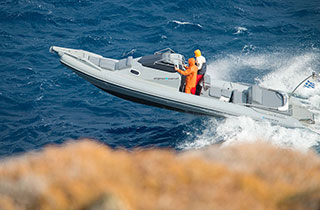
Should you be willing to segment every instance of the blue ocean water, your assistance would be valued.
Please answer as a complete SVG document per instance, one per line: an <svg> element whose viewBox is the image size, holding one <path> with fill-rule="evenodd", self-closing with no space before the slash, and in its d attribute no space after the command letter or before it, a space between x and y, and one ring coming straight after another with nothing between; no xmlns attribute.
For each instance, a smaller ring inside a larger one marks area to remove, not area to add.
<svg viewBox="0 0 320 210"><path fill-rule="evenodd" d="M189 57L193 56L193 50L200 48L208 61L209 66L208 73L213 77L240 82L255 83L268 87L288 91L292 90L297 83L313 71L320 71L320 0L303 1L299 0L230 0L226 1L212 0L178 0L174 1L156 0L115 0L111 1L73 0L1 0L0 5L0 156L2 157L41 148L45 145L55 143L59 144L69 139L76 139L87 137L96 139L112 147L136 148L165 147L180 150L197 148L221 142L225 145L244 140L248 141L265 140L280 146L302 149L313 148L319 152L320 132L320 89L318 84L314 90L299 90L303 103L315 113L317 121L312 130L300 129L289 129L263 122L257 122L245 117L230 119L213 118L171 111L138 104L123 100L103 92L79 77L60 64L57 57L48 52L51 45L87 50L107 57L122 58L130 55L137 57L168 47Z"/></svg>

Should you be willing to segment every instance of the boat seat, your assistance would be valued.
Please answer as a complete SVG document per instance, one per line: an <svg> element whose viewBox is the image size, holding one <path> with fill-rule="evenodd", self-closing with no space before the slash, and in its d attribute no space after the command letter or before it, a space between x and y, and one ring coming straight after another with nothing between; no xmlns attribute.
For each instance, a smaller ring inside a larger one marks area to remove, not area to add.
<svg viewBox="0 0 320 210"><path fill-rule="evenodd" d="M246 95L241 91L235 90L232 93L232 99L231 101L236 104L238 104L247 103L246 99Z"/></svg>
<svg viewBox="0 0 320 210"><path fill-rule="evenodd" d="M262 101L262 88L256 85L251 86L248 90L248 102L254 104L263 104Z"/></svg>
<svg viewBox="0 0 320 210"><path fill-rule="evenodd" d="M209 91L209 95L212 97L219 98L221 97L221 93L222 89L217 87L211 87Z"/></svg>
<svg viewBox="0 0 320 210"><path fill-rule="evenodd" d="M101 58L93 56L89 56L88 59L89 61L98 66L105 69L114 70L118 69L119 70L127 68L131 68L132 67L132 63L133 57L131 56L127 57L129 58L122 59L117 62L106 58Z"/></svg>
<svg viewBox="0 0 320 210"><path fill-rule="evenodd" d="M265 106L272 107L277 108L275 107L280 107L284 106L285 102L284 103L284 98L282 94L276 91L263 88L260 87L256 85L252 86L248 89L248 103L255 104L257 104Z"/></svg>
<svg viewBox="0 0 320 210"><path fill-rule="evenodd" d="M204 85L207 86L211 86L211 79L209 75L205 74L203 78L204 78Z"/></svg>
<svg viewBox="0 0 320 210"><path fill-rule="evenodd" d="M119 60L120 61L116 63L115 68L119 70L127 68L131 68L132 66L132 62L133 58L134 57L130 56L127 58Z"/></svg>
<svg viewBox="0 0 320 210"><path fill-rule="evenodd" d="M284 98L282 94L276 91L270 90L263 90L263 102L262 104L266 106L275 107L281 107L285 105Z"/></svg>
<svg viewBox="0 0 320 210"><path fill-rule="evenodd" d="M228 102L230 101L232 91L231 93L231 91L226 89L222 89L218 87L214 87L212 86L209 91L209 96L217 98L220 100Z"/></svg>
<svg viewBox="0 0 320 210"><path fill-rule="evenodd" d="M113 70L117 69L114 67L116 67L116 63L118 62L105 58L101 58L100 61L100 67L106 69Z"/></svg>
<svg viewBox="0 0 320 210"><path fill-rule="evenodd" d="M92 56L88 56L88 60L94 64L98 66L100 66L100 58L98 57Z"/></svg>
<svg viewBox="0 0 320 210"><path fill-rule="evenodd" d="M132 67L133 56L132 58L132 56L128 56L126 63L128 67Z"/></svg>

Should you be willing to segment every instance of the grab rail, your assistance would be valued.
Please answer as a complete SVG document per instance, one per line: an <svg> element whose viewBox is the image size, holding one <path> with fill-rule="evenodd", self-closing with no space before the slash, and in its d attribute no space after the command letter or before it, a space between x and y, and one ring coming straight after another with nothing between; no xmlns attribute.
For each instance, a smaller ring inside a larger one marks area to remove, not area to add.
<svg viewBox="0 0 320 210"><path fill-rule="evenodd" d="M175 53L175 51L170 48L166 48L155 52L154 55L161 54L163 53L161 52L168 51L171 53Z"/></svg>

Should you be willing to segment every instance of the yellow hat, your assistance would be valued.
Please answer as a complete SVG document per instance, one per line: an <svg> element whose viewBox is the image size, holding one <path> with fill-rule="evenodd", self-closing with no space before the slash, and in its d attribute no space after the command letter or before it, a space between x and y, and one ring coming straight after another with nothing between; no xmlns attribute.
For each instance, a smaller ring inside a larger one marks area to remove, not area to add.
<svg viewBox="0 0 320 210"><path fill-rule="evenodd" d="M200 57L201 55L201 51L198 49L194 51L195 57Z"/></svg>

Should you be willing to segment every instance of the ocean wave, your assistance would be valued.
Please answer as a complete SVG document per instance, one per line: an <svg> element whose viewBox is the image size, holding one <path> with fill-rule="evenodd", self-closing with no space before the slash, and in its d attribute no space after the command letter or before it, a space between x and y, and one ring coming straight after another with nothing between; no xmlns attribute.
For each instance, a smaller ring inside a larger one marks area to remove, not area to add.
<svg viewBox="0 0 320 210"><path fill-rule="evenodd" d="M169 22L175 23L179 25L192 25L197 26L201 28L202 28L204 27L199 24L192 23L190 22L186 22L174 20L173 20Z"/></svg>
<svg viewBox="0 0 320 210"><path fill-rule="evenodd" d="M97 46L97 45L101 47L105 47L110 45L112 41L113 40L111 36L105 35L96 36L94 35L88 35L79 37L76 38L79 43L79 45L89 48L93 46Z"/></svg>
<svg viewBox="0 0 320 210"><path fill-rule="evenodd" d="M201 135L199 135L192 140L186 141L181 143L177 148L184 150L198 149L214 144L221 144L221 146L226 146L244 142L250 142L265 141L284 148L293 148L305 151L319 144L320 140L320 134L310 129L293 129L271 124L266 121L256 121L248 117L241 116L243 117L231 117L219 122L215 119L211 119L207 124L207 128L203 130Z"/></svg>
<svg viewBox="0 0 320 210"><path fill-rule="evenodd" d="M235 34L242 34L248 31L248 29L247 28L238 26L239 27L235 27L236 32L232 33Z"/></svg>
<svg viewBox="0 0 320 210"><path fill-rule="evenodd" d="M173 26L176 29L180 28L181 26L183 30L184 28L185 27L190 27L194 29L199 29L197 30L203 29L203 26L199 24L189 22L185 21L171 20L173 21L169 21L169 24Z"/></svg>
<svg viewBox="0 0 320 210"><path fill-rule="evenodd" d="M235 119L226 119L225 123L220 124L217 128L217 136L225 139L223 146L226 146L230 144L241 142L246 142L265 141L270 142L275 145L282 147L290 148L294 148L302 150L307 150L314 146L318 144L320 140L320 135L311 131L307 129L298 129L286 128L281 126L273 125L268 122L259 122L255 121L250 118L246 117L239 117Z"/></svg>

